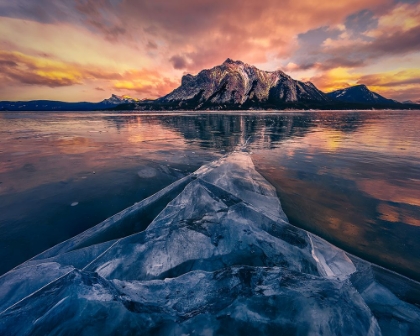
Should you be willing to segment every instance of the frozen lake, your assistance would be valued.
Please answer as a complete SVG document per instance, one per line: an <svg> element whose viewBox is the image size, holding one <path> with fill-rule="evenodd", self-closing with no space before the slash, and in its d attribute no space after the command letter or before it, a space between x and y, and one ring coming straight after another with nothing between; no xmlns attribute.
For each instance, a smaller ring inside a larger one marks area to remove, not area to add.
<svg viewBox="0 0 420 336"><path fill-rule="evenodd" d="M141 200L195 170L204 163L211 161L230 151L239 144L247 144L252 152L252 159L258 171L276 187L284 209L291 223L315 233L349 252L413 278L420 280L420 166L419 111L371 111L367 112L264 112L223 114L211 113L110 113L96 112L76 113L0 112L0 269L1 274L40 252L89 228L119 211Z"/></svg>

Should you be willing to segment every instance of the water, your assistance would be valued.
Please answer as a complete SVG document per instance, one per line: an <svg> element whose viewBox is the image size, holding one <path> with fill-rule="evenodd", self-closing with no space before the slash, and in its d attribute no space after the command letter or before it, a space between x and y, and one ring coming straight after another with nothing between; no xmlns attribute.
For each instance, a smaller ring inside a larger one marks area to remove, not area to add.
<svg viewBox="0 0 420 336"><path fill-rule="evenodd" d="M369 112L289 112L212 114L190 113L54 113L12 112L0 113L0 235L0 274L42 251L90 227L130 205L141 200L196 169L201 165L235 149L238 144L247 144L257 169L277 188L283 207L291 222L321 236L352 253L411 277L420 281L420 245L418 241L420 230L420 140L417 134L420 117L420 111L373 111Z"/></svg>

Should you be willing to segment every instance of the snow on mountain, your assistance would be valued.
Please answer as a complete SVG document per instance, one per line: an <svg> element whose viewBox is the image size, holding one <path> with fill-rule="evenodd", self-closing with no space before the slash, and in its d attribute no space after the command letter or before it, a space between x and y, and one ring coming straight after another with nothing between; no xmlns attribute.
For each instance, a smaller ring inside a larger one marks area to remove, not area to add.
<svg viewBox="0 0 420 336"><path fill-rule="evenodd" d="M343 89L337 90L326 94L330 99L343 102L358 103L368 103L389 104L393 104L398 103L392 99L388 99L376 93L369 90L366 85L361 84Z"/></svg>
<svg viewBox="0 0 420 336"><path fill-rule="evenodd" d="M182 77L181 86L176 89L172 92L156 101L158 103L176 103L191 102L198 108L206 105L211 106L224 104L241 106L259 103L271 103L275 104L284 103L309 102L326 102L329 100L325 94L319 90L311 82L303 82L295 80L283 72L279 70L271 72L260 70L255 67L239 61L234 61L228 58L223 64L216 66L211 69L207 69L203 70L194 76L189 74Z"/></svg>
<svg viewBox="0 0 420 336"><path fill-rule="evenodd" d="M139 99L135 98L133 98L127 95L123 95L119 96L114 94L112 94L110 98L106 99L105 99L100 103L111 105L117 105L127 103L134 103L140 101Z"/></svg>

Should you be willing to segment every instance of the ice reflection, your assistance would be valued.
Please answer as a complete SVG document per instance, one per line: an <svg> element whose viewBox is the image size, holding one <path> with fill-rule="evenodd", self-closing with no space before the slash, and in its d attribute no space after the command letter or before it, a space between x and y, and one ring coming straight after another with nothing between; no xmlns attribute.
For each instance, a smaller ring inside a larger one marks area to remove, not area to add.
<svg viewBox="0 0 420 336"><path fill-rule="evenodd" d="M382 112L246 113L219 114L183 113L38 113L0 113L0 140L3 145L0 149L0 244L3 248L0 257L8 262L6 268L97 223L104 218L147 196L203 164L246 143L253 153L253 159L258 170L278 189L285 211L293 223L316 233L351 252L420 280L420 248L416 238L419 233L420 211L420 140L417 135L420 116L418 112Z"/></svg>
<svg viewBox="0 0 420 336"><path fill-rule="evenodd" d="M285 211L294 223L326 238L338 245L355 254L415 278L420 279L419 262L420 248L418 241L420 218L420 145L416 132L420 119L417 113L404 112L397 114L377 113L364 113L365 119L354 132L349 133L331 129L324 123L319 124L297 141L289 138L268 150L263 149L255 151L254 157L257 167L278 189Z"/></svg>
<svg viewBox="0 0 420 336"><path fill-rule="evenodd" d="M90 113L0 113L0 203L0 274L47 248L75 235L136 202L141 200L196 169L204 162L216 159L220 154L206 152L194 144L188 144L178 132L163 127L156 118L128 117Z"/></svg>

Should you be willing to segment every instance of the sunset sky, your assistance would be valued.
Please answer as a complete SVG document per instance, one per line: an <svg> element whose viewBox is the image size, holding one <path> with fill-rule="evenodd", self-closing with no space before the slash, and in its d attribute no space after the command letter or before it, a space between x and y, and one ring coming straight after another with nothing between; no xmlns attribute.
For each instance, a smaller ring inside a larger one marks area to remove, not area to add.
<svg viewBox="0 0 420 336"><path fill-rule="evenodd" d="M109 97L111 93L124 94L139 98L155 98L170 92L180 84L181 76L186 73L196 74L199 70L221 64L227 57L243 61L269 71L281 69L296 79L312 81L317 87L326 92L352 85L363 83L373 90L389 98L400 100L420 100L420 1L386 0L344 0L332 1L292 0L66 0L0 0L0 100L22 100L45 99L72 101L98 101Z"/></svg>

